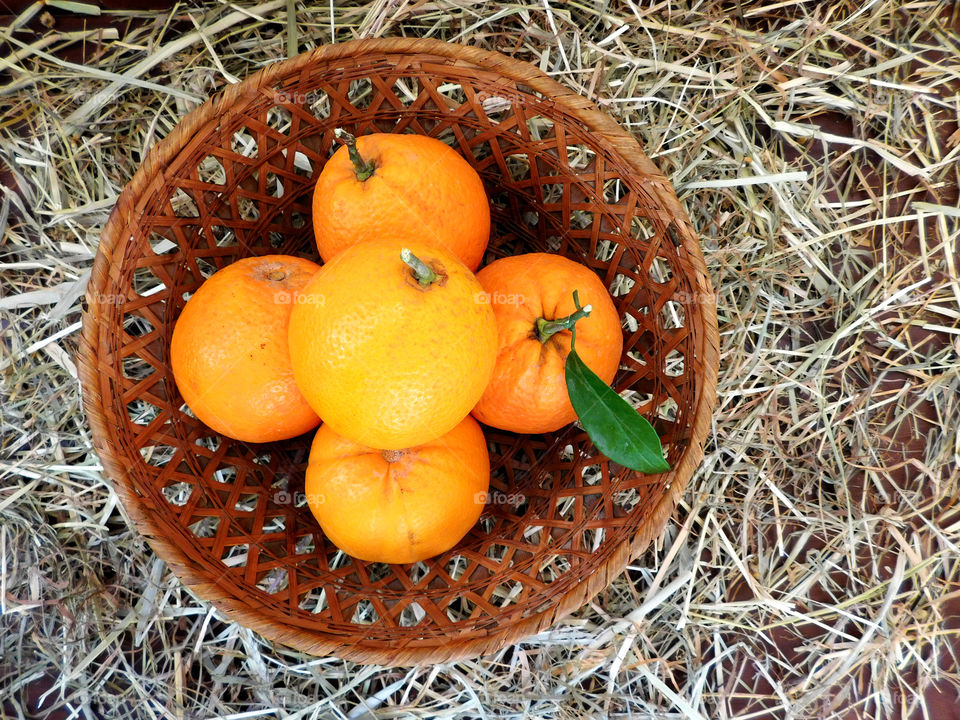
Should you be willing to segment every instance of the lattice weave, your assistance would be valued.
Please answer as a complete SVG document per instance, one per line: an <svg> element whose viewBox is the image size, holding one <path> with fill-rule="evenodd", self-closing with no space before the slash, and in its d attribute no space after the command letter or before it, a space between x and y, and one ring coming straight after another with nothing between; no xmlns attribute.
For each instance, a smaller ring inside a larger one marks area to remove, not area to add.
<svg viewBox="0 0 960 720"><path fill-rule="evenodd" d="M659 532L700 459L714 400L718 357L715 306L696 237L670 186L630 137L583 99L533 69L497 54L433 41L391 39L334 45L269 67L194 110L151 154L119 199L104 230L88 293L80 361L86 406L98 451L130 515L158 553L196 593L264 636L307 651L387 664L438 661L479 654L540 630L595 595ZM489 430L494 492L482 519L460 545L439 558L405 567L363 563L340 554L323 536L301 497L309 437L254 447L215 435L187 412L169 370L169 342L175 320L189 297L212 272L244 256L277 252L316 258L309 213L313 182L332 149L337 126L358 135L375 131L428 133L453 145L478 169L490 195L495 229L487 259L529 251L554 251L590 265L608 285L624 319L624 353L615 386L652 420L663 437L673 472L642 477L606 462L576 424L555 434L525 437Z"/></svg>

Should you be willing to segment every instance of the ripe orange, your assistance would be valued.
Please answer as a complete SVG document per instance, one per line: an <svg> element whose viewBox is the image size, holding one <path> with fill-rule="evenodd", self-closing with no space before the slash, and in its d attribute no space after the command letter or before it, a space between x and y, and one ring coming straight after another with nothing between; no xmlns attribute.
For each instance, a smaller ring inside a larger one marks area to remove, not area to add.
<svg viewBox="0 0 960 720"><path fill-rule="evenodd" d="M499 337L497 363L491 380L473 412L476 418L487 425L520 433L541 433L556 430L577 418L568 397L564 368L570 349L571 331L562 328L543 342L538 335L538 320L557 321L577 312L571 293L576 289L582 306L592 305L590 315L576 320L576 349L583 362L606 383L611 382L618 368L622 349L622 335L619 315L606 288L596 274L587 267L558 255L534 253L502 258L484 267L477 276L487 293L496 317Z"/></svg>
<svg viewBox="0 0 960 720"><path fill-rule="evenodd" d="M412 269L400 259L404 244L391 239L363 242L344 250L322 268L303 290L303 295L291 314L289 337L291 362L297 383L309 403L330 428L356 442L380 449L400 449L429 442L451 430L466 416L479 399L492 373L496 355L497 333L493 312L483 300L483 290L473 273L447 250L418 241L406 244L436 275L435 280L425 285L418 282Z"/></svg>
<svg viewBox="0 0 960 720"><path fill-rule="evenodd" d="M203 283L186 304L175 324L170 346L172 371L183 399L196 416L215 431L232 438L249 442L267 442L293 437L314 428L320 421L296 386L290 362L287 339L288 321L298 293L320 267L307 260L289 256L272 255L242 259L218 271Z"/></svg>
<svg viewBox="0 0 960 720"><path fill-rule="evenodd" d="M489 481L489 457L482 430L468 415L462 422L441 438L409 449L381 451L355 443L338 434L325 424L320 427L312 444L306 476L305 489L308 505L328 538L347 554L367 562L411 563L432 557L451 548L469 531L481 514Z"/></svg>
<svg viewBox="0 0 960 720"><path fill-rule="evenodd" d="M422 135L380 133L357 137L355 148L341 146L324 166L316 184L313 197L313 220L317 246L324 261L329 261L339 252L360 240L390 237L406 244L417 240L441 245L456 254L471 271L478 267L489 240L490 220L489 205L480 177L462 156L441 141ZM348 143L352 145L352 136L342 133Z"/></svg>

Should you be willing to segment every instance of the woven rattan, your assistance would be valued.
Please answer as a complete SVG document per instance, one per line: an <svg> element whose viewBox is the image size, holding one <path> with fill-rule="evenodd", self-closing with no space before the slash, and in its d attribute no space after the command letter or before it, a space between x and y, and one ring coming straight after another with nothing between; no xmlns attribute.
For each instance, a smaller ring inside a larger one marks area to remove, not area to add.
<svg viewBox="0 0 960 720"><path fill-rule="evenodd" d="M601 591L661 530L702 456L715 394L718 346L714 297L696 237L670 185L625 131L586 101L530 66L495 53L428 40L384 39L331 45L274 65L228 88L191 113L151 152L119 198L103 232L88 291L79 366L96 448L133 522L184 583L235 620L276 641L308 652L394 665L447 660L489 652L545 628ZM459 150L481 174L492 204L494 231L486 260L532 250L559 253L591 266L611 289L624 320L624 353L615 384L661 432L673 471L659 476L639 476L600 457L578 424L549 435L523 436L488 429L492 465L491 498L479 523L457 547L438 558L408 566L361 563L337 551L323 536L303 501L303 477L310 436L256 447L217 436L190 414L178 392L169 367L169 343L175 320L192 292L214 271L244 256L280 252L316 259L309 213L313 182L333 148L337 126L358 135L376 131L433 134Z"/></svg>

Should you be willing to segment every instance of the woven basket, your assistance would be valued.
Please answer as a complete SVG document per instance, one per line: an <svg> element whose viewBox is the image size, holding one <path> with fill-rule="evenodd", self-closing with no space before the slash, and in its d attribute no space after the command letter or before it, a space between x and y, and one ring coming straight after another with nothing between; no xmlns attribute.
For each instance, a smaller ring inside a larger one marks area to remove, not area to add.
<svg viewBox="0 0 960 720"><path fill-rule="evenodd" d="M332 45L270 66L219 94L188 115L149 155L119 198L104 230L86 299L79 367L95 446L133 522L184 583L231 618L278 642L311 653L392 665L443 661L482 654L542 630L598 593L659 533L699 462L715 398L718 343L714 298L696 236L669 183L626 132L583 99L530 66L495 53L428 40L384 39ZM624 319L624 352L614 387L633 401L661 433L672 471L659 476L641 476L606 461L577 424L548 435L524 436L488 429L492 468L491 499L480 521L458 546L438 558L408 566L362 563L340 553L325 539L301 496L310 436L259 446L226 440L195 419L183 403L170 371L169 344L174 323L189 296L210 274L244 256L281 252L317 259L309 214L312 184L332 149L337 126L359 135L375 131L426 133L452 144L480 173L491 201L494 229L486 260L535 250L558 253L591 266L609 287Z"/></svg>

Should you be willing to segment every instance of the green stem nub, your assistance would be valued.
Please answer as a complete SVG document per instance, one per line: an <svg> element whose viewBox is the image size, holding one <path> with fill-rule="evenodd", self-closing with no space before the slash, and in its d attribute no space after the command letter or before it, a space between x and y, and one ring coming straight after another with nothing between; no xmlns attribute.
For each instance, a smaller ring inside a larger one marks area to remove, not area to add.
<svg viewBox="0 0 960 720"><path fill-rule="evenodd" d="M358 180L362 182L366 180L374 174L375 166L373 162L365 161L360 154L356 145L356 138L348 132L338 127L335 131L335 135L338 140L347 147L349 157L354 166L354 170Z"/></svg>
<svg viewBox="0 0 960 720"><path fill-rule="evenodd" d="M536 328L537 336L541 343L545 343L555 334L563 330L573 330L575 325L581 318L589 316L592 309L592 305L586 305L570 315L566 317L548 321L544 318L538 318L536 322Z"/></svg>
<svg viewBox="0 0 960 720"><path fill-rule="evenodd" d="M424 287L428 286L432 283L437 281L439 277L433 270L417 257L407 248L402 248L401 253L401 259L411 270L418 283Z"/></svg>

